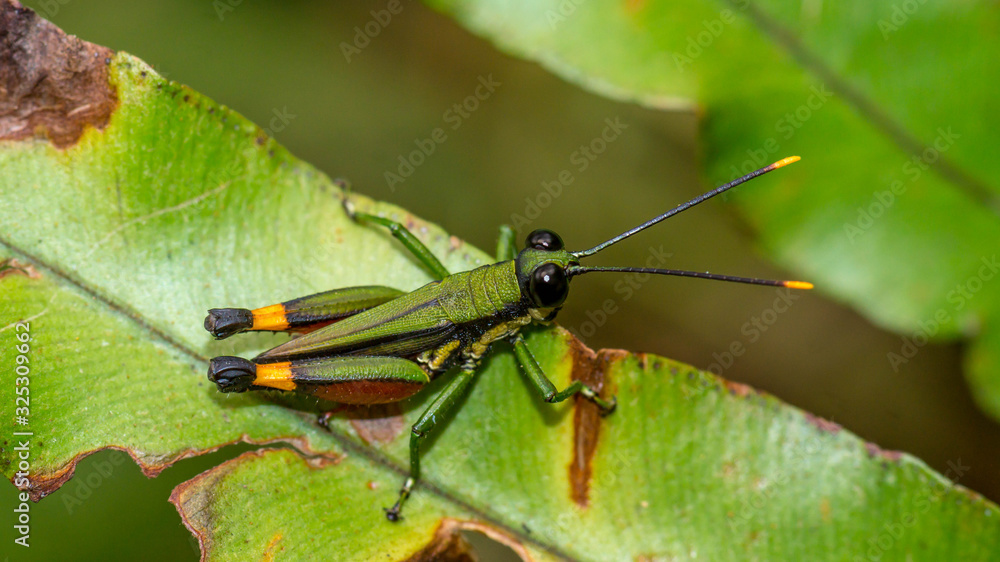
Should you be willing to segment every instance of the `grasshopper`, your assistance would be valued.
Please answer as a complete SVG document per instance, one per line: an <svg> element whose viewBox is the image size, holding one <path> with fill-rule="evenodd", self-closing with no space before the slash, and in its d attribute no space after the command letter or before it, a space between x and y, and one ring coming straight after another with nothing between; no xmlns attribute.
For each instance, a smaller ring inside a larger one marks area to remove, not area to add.
<svg viewBox="0 0 1000 562"><path fill-rule="evenodd" d="M560 390L545 376L520 333L522 326L552 321L565 303L571 278L590 272L630 272L693 277L801 289L812 288L810 283L737 277L692 271L631 267L583 267L580 261L657 223L758 176L799 160L793 155L708 192L592 248L576 252L566 251L558 234L541 228L528 234L525 248L517 252L513 228L501 226L496 263L451 274L425 245L397 221L356 211L344 197L345 212L357 222L385 226L434 276L435 280L409 293L386 287L368 286L337 289L256 309L230 308L210 309L204 327L219 340L249 330L307 332L250 360L226 355L211 359L207 377L223 392L266 390L294 391L345 404L374 404L396 402L412 396L435 377L457 367L457 373L413 425L409 443L410 470L392 507L383 509L389 521L401 520L401 509L420 476L421 443L464 395L482 358L496 341L509 340L528 384L544 401L556 404L578 394L609 414L616 408L616 397L605 398L579 380Z"/></svg>

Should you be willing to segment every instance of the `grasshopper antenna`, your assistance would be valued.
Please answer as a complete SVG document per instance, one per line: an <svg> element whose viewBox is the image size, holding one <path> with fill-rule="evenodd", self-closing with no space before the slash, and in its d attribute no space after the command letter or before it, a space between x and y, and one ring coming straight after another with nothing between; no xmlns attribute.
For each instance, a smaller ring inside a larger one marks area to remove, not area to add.
<svg viewBox="0 0 1000 562"><path fill-rule="evenodd" d="M782 159L705 193L615 237L587 250L576 252L571 252L574 257L581 258L595 254L610 246L677 214L761 175L801 160L799 156L791 156ZM689 276L705 277L703 274Z"/></svg>
<svg viewBox="0 0 1000 562"><path fill-rule="evenodd" d="M572 252L573 256L580 258L592 255L643 230L754 178L800 160L799 156L790 156L759 169L701 195L596 246L584 251ZM595 272L615 272L642 273L700 278L748 284L785 287L796 289L813 289L812 283L800 281L772 280L724 275L693 271L635 267L585 267L576 265L568 267L566 272L569 277Z"/></svg>
<svg viewBox="0 0 1000 562"><path fill-rule="evenodd" d="M653 274L700 278L748 284L785 287L795 289L813 289L812 283L802 281L780 280L772 280L724 275L693 271L635 267L591 267L571 266L566 270L569 277L594 272L617 272Z"/></svg>

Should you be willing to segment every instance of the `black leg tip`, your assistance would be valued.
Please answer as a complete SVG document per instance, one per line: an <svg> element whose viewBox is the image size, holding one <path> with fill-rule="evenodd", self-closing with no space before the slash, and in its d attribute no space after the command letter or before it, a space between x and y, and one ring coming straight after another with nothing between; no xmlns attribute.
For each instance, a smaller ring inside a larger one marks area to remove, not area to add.
<svg viewBox="0 0 1000 562"><path fill-rule="evenodd" d="M616 396L612 396L609 401L609 404L607 408L601 408L601 416L607 416L611 414L616 410L617 404L617 400Z"/></svg>
<svg viewBox="0 0 1000 562"><path fill-rule="evenodd" d="M324 429L329 432L331 431L330 426L330 420L332 417L332 412L324 412L317 417L317 424Z"/></svg>
<svg viewBox="0 0 1000 562"><path fill-rule="evenodd" d="M256 378L256 365L248 360L239 357L227 356L220 356L210 360L207 378L218 386L218 390L222 392L243 392L249 389Z"/></svg>
<svg viewBox="0 0 1000 562"><path fill-rule="evenodd" d="M388 521L393 522L399 522L402 518L400 511L400 507L398 504L390 508L382 508L385 512L386 517Z"/></svg>
<svg viewBox="0 0 1000 562"><path fill-rule="evenodd" d="M205 329L211 333L217 339L223 339L252 328L253 324L253 312L247 309L235 308L224 308L222 309L210 309L205 319L204 324Z"/></svg>

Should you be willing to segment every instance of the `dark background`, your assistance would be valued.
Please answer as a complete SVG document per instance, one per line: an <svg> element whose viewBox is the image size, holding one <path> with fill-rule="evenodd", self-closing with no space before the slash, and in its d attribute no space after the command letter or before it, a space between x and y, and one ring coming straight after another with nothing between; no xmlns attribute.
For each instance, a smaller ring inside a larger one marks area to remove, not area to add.
<svg viewBox="0 0 1000 562"><path fill-rule="evenodd" d="M533 64L510 58L419 3L404 1L402 11L348 63L341 49L385 2L349 4L303 1L244 1L220 16L211 1L24 1L70 34L141 57L161 73L239 111L272 133L295 154L335 177L349 178L356 191L399 205L492 253L498 225L521 213L562 170L570 170L574 180L525 230L545 226L559 232L572 250L590 246L712 187L701 176L696 114L655 112L597 97L559 79ZM628 299L615 291L615 275L579 278L559 322L585 336L585 324L609 297L619 310L584 340L591 347L618 347L655 353L708 369L736 340L745 344L746 353L721 370L725 378L747 383L837 423L884 448L905 450L944 473L951 462L970 467L959 483L1000 501L1000 427L977 411L961 375L959 345L929 345L896 374L885 355L900 348L900 336L877 329L853 311L826 298L821 290L805 293L753 344L740 328L773 306L774 289L676 278L650 279ZM236 446L202 458L182 461L151 481L121 452L101 452L81 463L73 480L33 508L31 558L195 559L198 549L167 499L174 485L246 449ZM674 255L662 266L777 278L798 278L795 272L779 271L754 249L753 234L725 202L716 199L602 254L595 264L642 265L659 245ZM405 182L390 191L384 175L438 126L449 136ZM571 154L600 135L609 117L629 126L582 172L570 160ZM480 79L490 77L501 85L454 131L444 112L473 93ZM1 553L13 547L10 525L4 525ZM14 501L14 487L0 486L4 506ZM19 561L26 553L20 549L9 556ZM795 174L795 166L776 173Z"/></svg>

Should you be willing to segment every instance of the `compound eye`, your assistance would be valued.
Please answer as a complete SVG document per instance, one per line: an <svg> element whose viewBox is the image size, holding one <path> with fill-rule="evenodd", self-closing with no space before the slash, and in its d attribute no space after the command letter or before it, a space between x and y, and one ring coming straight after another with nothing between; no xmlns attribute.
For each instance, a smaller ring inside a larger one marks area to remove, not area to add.
<svg viewBox="0 0 1000 562"><path fill-rule="evenodd" d="M557 234L547 229L539 229L530 233L527 237L525 246L539 250L553 251L560 250L564 248L563 242Z"/></svg>
<svg viewBox="0 0 1000 562"><path fill-rule="evenodd" d="M564 302L568 294L568 279L564 269L553 263L547 263L538 267L533 271L530 279L529 288L530 297L536 306L544 308L557 307Z"/></svg>

